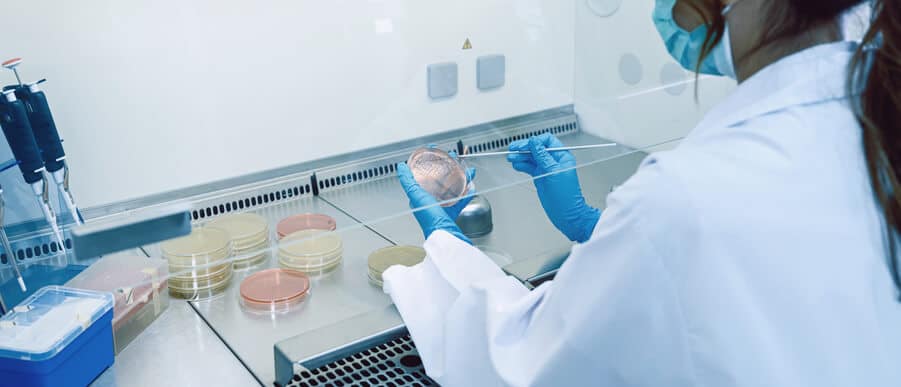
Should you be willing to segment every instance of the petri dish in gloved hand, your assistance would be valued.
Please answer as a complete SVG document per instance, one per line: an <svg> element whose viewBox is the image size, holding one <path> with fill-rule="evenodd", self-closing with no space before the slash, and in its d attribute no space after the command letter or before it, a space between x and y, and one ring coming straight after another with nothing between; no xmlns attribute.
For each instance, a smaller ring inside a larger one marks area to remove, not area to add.
<svg viewBox="0 0 901 387"><path fill-rule="evenodd" d="M407 164L418 184L427 192L434 196L445 208L453 205L468 192L468 182L464 166L447 152L434 148L419 148L409 157Z"/></svg>

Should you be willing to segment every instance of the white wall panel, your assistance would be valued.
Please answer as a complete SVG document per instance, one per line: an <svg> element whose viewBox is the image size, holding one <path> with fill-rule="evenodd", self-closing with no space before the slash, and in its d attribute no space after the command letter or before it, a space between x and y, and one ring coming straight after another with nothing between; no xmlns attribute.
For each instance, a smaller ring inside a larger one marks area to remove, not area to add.
<svg viewBox="0 0 901 387"><path fill-rule="evenodd" d="M180 188L572 103L574 58L574 2L554 0L329 0L282 0L250 1L232 0L152 1L98 0L70 1L33 0L0 2L0 23L6 32L0 44L0 57L24 56L21 72L26 79L49 78L46 87L72 165L74 191L83 206L92 206ZM435 103L426 98L426 64L456 60L460 70L460 92L452 99ZM497 53L507 55L507 86L494 92L477 92L475 70L476 56ZM474 50L461 51L464 39L471 38ZM0 78L11 84L11 74Z"/></svg>

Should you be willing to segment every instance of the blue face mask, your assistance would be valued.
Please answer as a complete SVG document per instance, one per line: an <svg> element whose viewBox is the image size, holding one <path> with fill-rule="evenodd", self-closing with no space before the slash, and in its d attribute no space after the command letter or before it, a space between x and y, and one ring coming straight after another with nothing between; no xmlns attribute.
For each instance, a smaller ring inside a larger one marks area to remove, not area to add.
<svg viewBox="0 0 901 387"><path fill-rule="evenodd" d="M668 50L675 60L679 62L685 69L693 71L697 68L697 64L707 32L707 26L703 25L690 32L686 31L675 22L673 15L673 9L677 0L657 0L653 16L654 23ZM701 64L699 71L703 74L726 76L735 79L736 73L732 54L728 23L725 29L723 38ZM723 13L724 17L737 1L724 8Z"/></svg>

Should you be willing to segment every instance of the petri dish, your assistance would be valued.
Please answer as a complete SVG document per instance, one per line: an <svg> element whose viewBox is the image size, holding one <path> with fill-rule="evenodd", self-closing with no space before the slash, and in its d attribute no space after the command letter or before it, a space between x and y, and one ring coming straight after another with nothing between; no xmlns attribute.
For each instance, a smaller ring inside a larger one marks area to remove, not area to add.
<svg viewBox="0 0 901 387"><path fill-rule="evenodd" d="M174 278L203 278L219 274L228 269L229 263L217 264L219 265L187 266L169 264L169 271Z"/></svg>
<svg viewBox="0 0 901 387"><path fill-rule="evenodd" d="M286 269L269 269L254 274L248 277L241 283L240 290L242 305L253 310L262 310L274 312L284 312L289 311L291 307L301 302L310 291L311 283L310 278L302 272Z"/></svg>
<svg viewBox="0 0 901 387"><path fill-rule="evenodd" d="M279 243L279 249L280 255L295 258L316 258L328 255L343 249L341 237L337 234L330 231L316 230L303 230L291 234L282 239Z"/></svg>
<svg viewBox="0 0 901 387"><path fill-rule="evenodd" d="M321 214L297 214L281 220L276 227L279 239L299 231L308 230L316 230L333 231L337 228L335 219L327 215Z"/></svg>
<svg viewBox="0 0 901 387"><path fill-rule="evenodd" d="M228 215L211 221L206 226L226 231L229 235L235 248L239 248L239 246L256 245L260 240L267 239L268 231L268 225L266 219L259 215L250 213Z"/></svg>
<svg viewBox="0 0 901 387"><path fill-rule="evenodd" d="M333 262L320 265L316 265L298 264L280 259L279 263L282 267L295 270L300 271L311 276L316 276L329 273L339 267L342 261L341 259L334 260Z"/></svg>
<svg viewBox="0 0 901 387"><path fill-rule="evenodd" d="M380 287L382 286L382 273L390 267L395 265L412 266L419 264L426 258L426 251L420 247L412 246L390 246L375 251L368 256L369 274L370 282Z"/></svg>
<svg viewBox="0 0 901 387"><path fill-rule="evenodd" d="M229 268L216 276L205 280L195 279L180 279L175 277L169 278L169 292L171 296L183 299L196 300L210 298L222 293L229 286L233 271Z"/></svg>
<svg viewBox="0 0 901 387"><path fill-rule="evenodd" d="M261 241L254 246L250 246L242 249L235 248L232 261L234 269L241 270L256 266L262 263L268 259L270 253L269 248L269 241L267 236L267 239Z"/></svg>
<svg viewBox="0 0 901 387"><path fill-rule="evenodd" d="M164 242L161 245L162 255L167 258L170 264L186 266L191 265L203 265L227 258L230 254L230 238L227 232L214 228L196 228L189 235Z"/></svg>
<svg viewBox="0 0 901 387"><path fill-rule="evenodd" d="M343 243L341 237L332 231L316 230L302 230L288 235L279 242L279 249L278 256L281 266L301 271L310 274L314 272L323 272L334 268L341 262L343 253Z"/></svg>
<svg viewBox="0 0 901 387"><path fill-rule="evenodd" d="M246 258L238 259L233 260L233 270L243 270L258 266L266 262L270 256L268 252L264 252L259 254L250 256Z"/></svg>
<svg viewBox="0 0 901 387"><path fill-rule="evenodd" d="M230 236L227 232L221 229L211 227L195 228L190 235L165 242L160 246L163 254L167 259L171 276L167 281L170 295L175 297L194 300L211 297L222 292L228 287L232 274L232 264L228 259L232 253Z"/></svg>
<svg viewBox="0 0 901 387"><path fill-rule="evenodd" d="M409 158L407 164L418 184L425 190L434 196L445 207L454 206L459 198L463 197L468 192L468 183L465 169L462 164L445 151L433 148L420 148L413 152Z"/></svg>
<svg viewBox="0 0 901 387"><path fill-rule="evenodd" d="M249 213L228 215L211 221L206 226L226 231L230 235L234 257L240 257L233 260L234 269L245 269L256 266L267 259L266 251L269 246L269 229L266 219L260 215Z"/></svg>

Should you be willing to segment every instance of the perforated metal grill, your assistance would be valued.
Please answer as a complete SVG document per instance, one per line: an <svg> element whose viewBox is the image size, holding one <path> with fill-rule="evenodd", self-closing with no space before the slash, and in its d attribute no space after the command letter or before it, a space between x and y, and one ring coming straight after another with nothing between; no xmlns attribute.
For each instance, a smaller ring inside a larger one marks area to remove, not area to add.
<svg viewBox="0 0 901 387"><path fill-rule="evenodd" d="M367 387L374 386L397 387L405 386L414 387L439 386L426 375L415 345L408 334L312 370L303 371L295 375L287 387L341 387L350 386Z"/></svg>
<svg viewBox="0 0 901 387"><path fill-rule="evenodd" d="M13 248L16 252L15 256L17 257L20 262L29 259L40 259L55 256L61 252L58 242L50 241L41 243L39 240L34 240L35 245L27 245L23 246L19 244L13 245ZM4 250L0 255L0 264L7 264L9 259L7 254ZM67 238L63 240L66 250L71 250L71 239Z"/></svg>
<svg viewBox="0 0 901 387"><path fill-rule="evenodd" d="M220 203L214 203L210 205L193 210L191 214L193 220L198 220L218 216L218 215L241 211L258 207L281 201L286 201L304 195L312 194L313 191L309 183L274 190L270 191L258 192L238 196Z"/></svg>
<svg viewBox="0 0 901 387"><path fill-rule="evenodd" d="M571 133L578 131L578 122L574 121L539 129L522 133L514 134L504 137L492 139L491 140L467 145L471 153L478 153L506 149L512 142L525 139L545 133L550 133L556 135L561 135Z"/></svg>

